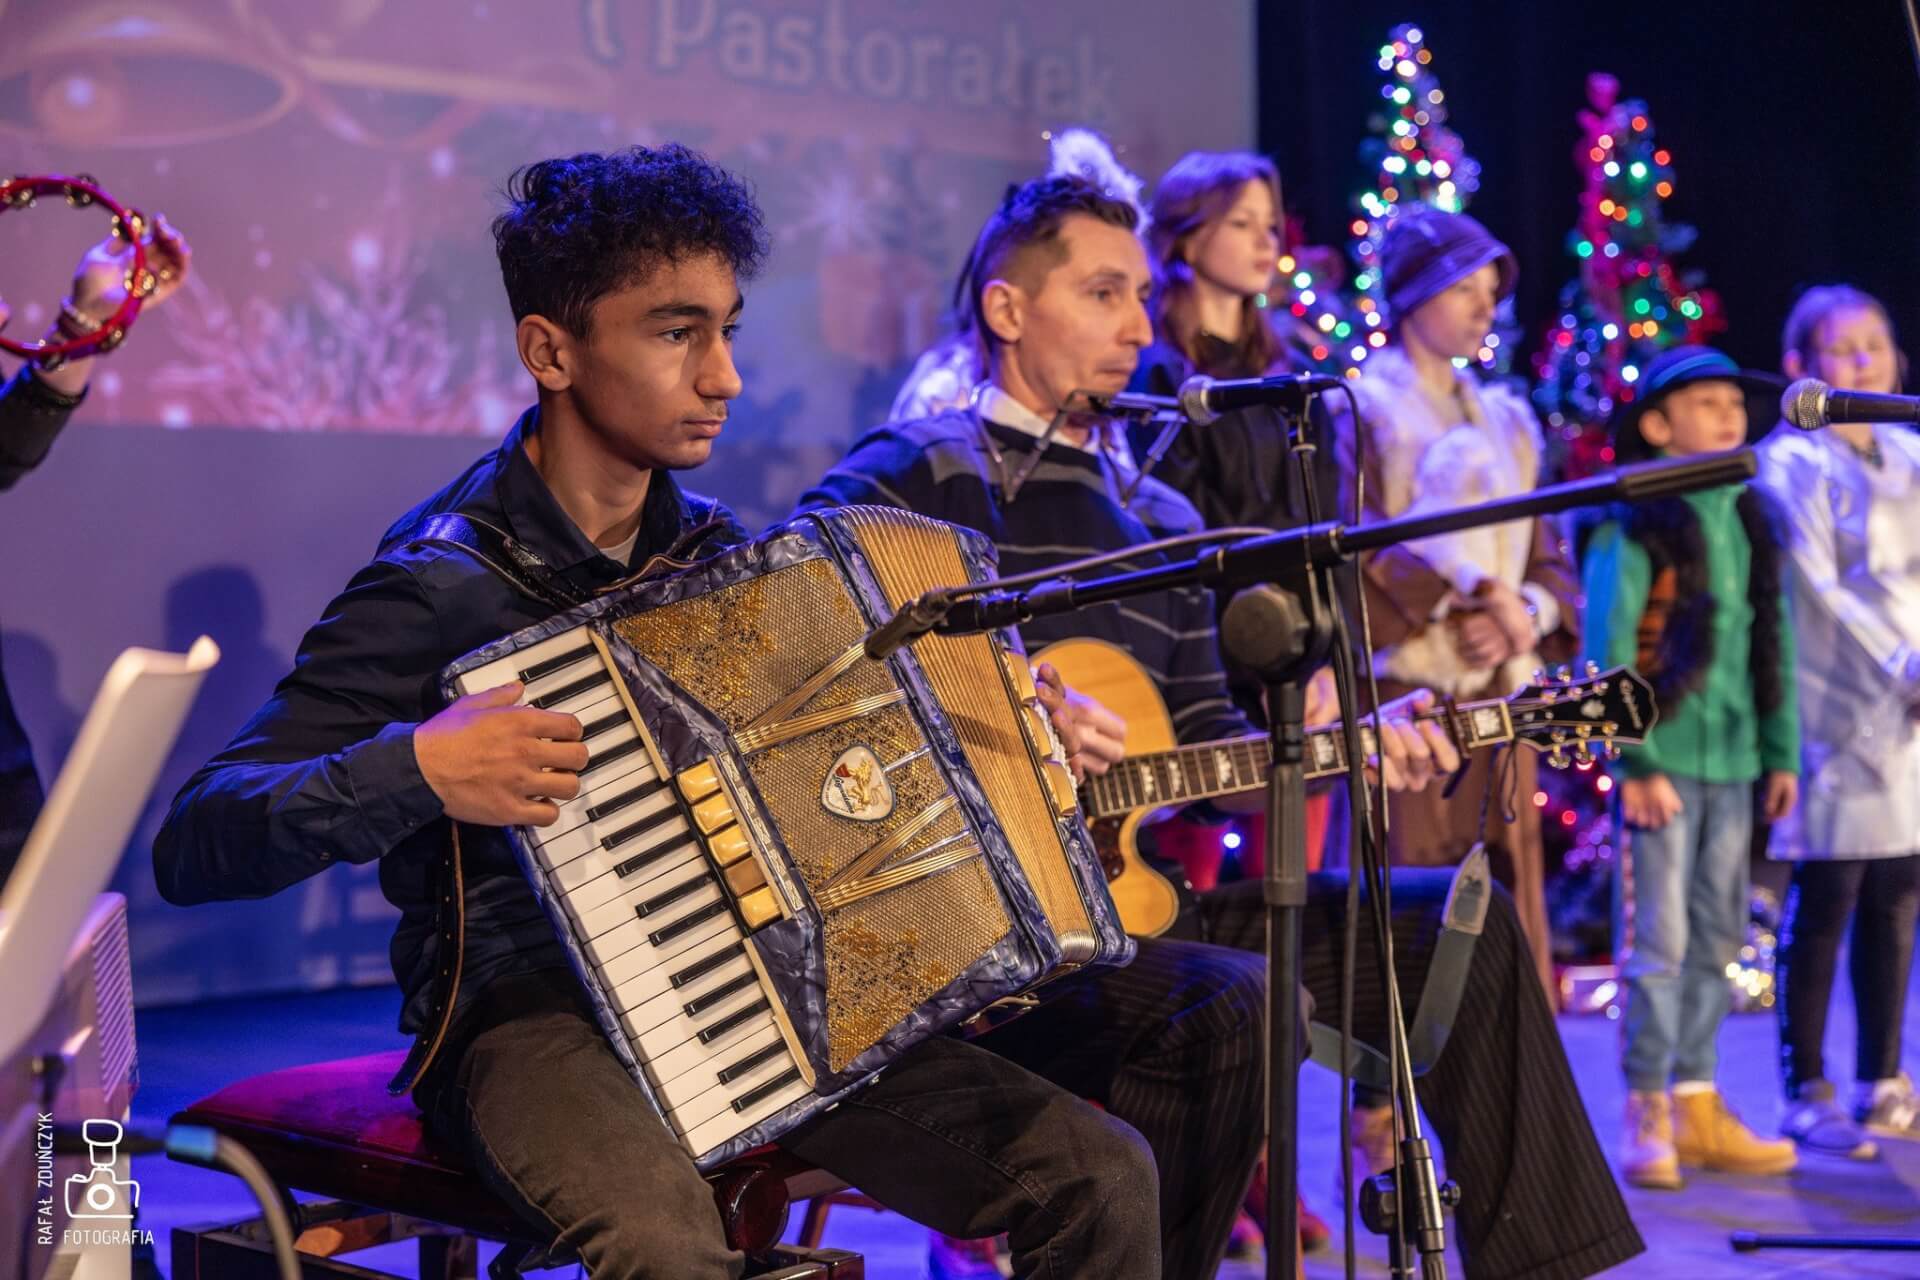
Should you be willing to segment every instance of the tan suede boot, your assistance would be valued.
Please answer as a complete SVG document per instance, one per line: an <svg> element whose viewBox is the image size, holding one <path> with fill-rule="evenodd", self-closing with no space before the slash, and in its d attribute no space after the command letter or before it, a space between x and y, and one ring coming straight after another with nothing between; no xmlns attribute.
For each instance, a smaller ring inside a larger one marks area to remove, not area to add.
<svg viewBox="0 0 1920 1280"><path fill-rule="evenodd" d="M1797 1150L1791 1138L1764 1139L1747 1127L1730 1108L1717 1090L1674 1095L1674 1147L1681 1164L1722 1172L1753 1175L1779 1175L1791 1170L1797 1165Z"/></svg>
<svg viewBox="0 0 1920 1280"><path fill-rule="evenodd" d="M1630 1091L1627 1100L1621 1152L1621 1174L1629 1184L1647 1189L1678 1190L1683 1186L1675 1144L1673 1099L1664 1092Z"/></svg>

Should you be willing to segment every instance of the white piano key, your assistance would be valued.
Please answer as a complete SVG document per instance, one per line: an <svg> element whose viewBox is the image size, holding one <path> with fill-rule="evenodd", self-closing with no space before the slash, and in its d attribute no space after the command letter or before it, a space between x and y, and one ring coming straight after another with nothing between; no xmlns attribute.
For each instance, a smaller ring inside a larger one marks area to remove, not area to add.
<svg viewBox="0 0 1920 1280"><path fill-rule="evenodd" d="M607 690L604 697L580 708L575 714L582 722L583 730L603 721L616 721L618 727L630 727L633 722L625 704L613 691ZM598 745L599 738L591 740L591 745ZM610 728L602 732L612 732Z"/></svg>
<svg viewBox="0 0 1920 1280"><path fill-rule="evenodd" d="M777 1030L769 1020L758 1033L740 1043L737 1048L713 1058L660 1090L662 1101L683 1129L693 1127L715 1116L733 1100L776 1078L795 1066ZM722 1082L718 1075L723 1068L776 1047L781 1051L730 1082Z"/></svg>
<svg viewBox="0 0 1920 1280"><path fill-rule="evenodd" d="M686 1017L684 1005L709 998L711 994L755 973L745 954L738 954L680 987L673 987L669 982L663 990L637 1005L623 1005L620 1009L623 1023L628 1027L630 1035L639 1035L676 1017ZM673 969L686 967L676 964L667 967Z"/></svg>
<svg viewBox="0 0 1920 1280"><path fill-rule="evenodd" d="M597 937L631 920L636 920L648 934L663 928L702 905L721 900L722 888L704 861L678 876L639 886L576 916L581 935L590 938ZM643 917L635 910L642 904L683 885L692 885L687 894Z"/></svg>
<svg viewBox="0 0 1920 1280"><path fill-rule="evenodd" d="M763 1047L773 1052L766 1053L747 1071L725 1082L716 1081L713 1087L678 1105L674 1110L675 1125L683 1132L720 1117L739 1114L735 1103L752 1097L768 1086L781 1082L795 1070L795 1064L784 1044L775 1037L775 1041Z"/></svg>
<svg viewBox="0 0 1920 1280"><path fill-rule="evenodd" d="M584 713L604 701L613 690L611 681L602 680L562 700L549 703L539 709L580 717ZM532 705L536 700L575 684L593 673L583 668L583 672L570 672L552 681L553 689L542 691L531 688L521 700L521 705Z"/></svg>
<svg viewBox="0 0 1920 1280"><path fill-rule="evenodd" d="M717 887L697 895L709 899L703 904L684 902L675 905L687 908L670 921L642 920L632 914L615 929L593 937L576 936L595 964L604 966L606 962L632 948L648 948L652 954L664 956L675 953L671 945L687 933L691 933L707 921L729 918L728 912L706 910L716 904L724 905ZM702 920L683 929L675 927L686 923L684 917L701 914ZM671 935L658 942L652 940L658 932Z"/></svg>
<svg viewBox="0 0 1920 1280"><path fill-rule="evenodd" d="M641 873L652 863L679 856L678 847L696 836L683 818L664 821L635 835L626 834L635 822L617 814L579 828L535 850L540 862L551 871L551 881L560 892L572 892L591 880L616 872L624 879ZM606 842L618 839L609 848Z"/></svg>
<svg viewBox="0 0 1920 1280"><path fill-rule="evenodd" d="M629 788L646 785L653 779L650 768L589 789L562 805L558 821L535 831L535 843L543 864L556 872L577 858L603 846L602 842L620 837L643 820L670 810L675 817L622 840L610 849L607 869L657 844L675 829L689 829L670 787L660 787L644 797L595 819L584 816L598 801L617 796Z"/></svg>
<svg viewBox="0 0 1920 1280"><path fill-rule="evenodd" d="M558 895L576 919L583 919L587 913L621 896L670 874L681 873L696 864L706 867L699 842L690 839L683 843L669 847L668 853L624 876L611 871Z"/></svg>
<svg viewBox="0 0 1920 1280"><path fill-rule="evenodd" d="M637 1035L629 1028L630 1037L638 1044L641 1055L649 1061L666 1062L669 1054L697 1039L699 1033L711 1027L722 1025L730 1018L748 1007L770 998L756 978L750 985L728 993L710 1008L703 1009L699 1016L690 1018L683 1015L669 1020ZM704 1054L706 1046L699 1046L694 1052Z"/></svg>
<svg viewBox="0 0 1920 1280"><path fill-rule="evenodd" d="M659 948L644 944L630 949L598 969L617 1009L629 1009L640 1006L670 990L672 976L740 943L742 939L737 926L730 915L721 915Z"/></svg>
<svg viewBox="0 0 1920 1280"><path fill-rule="evenodd" d="M659 795L668 794L669 785L653 786L660 781L644 752L626 757L607 768L607 777L596 780L594 787L583 789L579 795L559 806L559 815L556 821L538 829L545 844L588 821L598 821L645 812L639 806ZM589 818L589 810L619 798L634 788L653 788L646 796L596 818Z"/></svg>
<svg viewBox="0 0 1920 1280"><path fill-rule="evenodd" d="M582 648L592 649L588 631L583 626L558 634L467 673L458 682L464 694L470 694L519 680L521 672L529 670L549 660Z"/></svg>
<svg viewBox="0 0 1920 1280"><path fill-rule="evenodd" d="M648 760L643 747L639 746L639 734L629 718L624 725L600 734L586 744L589 754L587 765L579 774L583 786L598 786L597 775L610 771L617 762L637 756L643 760ZM624 755L614 755L616 749L624 749ZM583 716L582 721L583 729L587 722Z"/></svg>
<svg viewBox="0 0 1920 1280"><path fill-rule="evenodd" d="M733 1138L744 1133L788 1106L809 1096L810 1092L803 1078L795 1081L763 1097L742 1111L736 1111L730 1106L712 1119L682 1132L685 1145L696 1160Z"/></svg>
<svg viewBox="0 0 1920 1280"><path fill-rule="evenodd" d="M729 942L741 940L740 928L730 913L716 913L698 925L659 945L648 941L649 932L638 919L586 944L590 958L609 986L619 988L657 973L659 986L649 994L665 988L669 976L707 954L701 948L724 935ZM631 1007L647 996L623 1001L624 1007ZM658 966L668 966L663 972Z"/></svg>
<svg viewBox="0 0 1920 1280"><path fill-rule="evenodd" d="M712 1062L714 1071L741 1056L746 1050L738 1048L773 1026L772 1010L763 1010L746 1018L710 1041L703 1042L696 1038L685 1041L665 1052L643 1059L651 1079L663 1089L672 1085L682 1075ZM765 992L760 992L750 1004L766 999Z"/></svg>

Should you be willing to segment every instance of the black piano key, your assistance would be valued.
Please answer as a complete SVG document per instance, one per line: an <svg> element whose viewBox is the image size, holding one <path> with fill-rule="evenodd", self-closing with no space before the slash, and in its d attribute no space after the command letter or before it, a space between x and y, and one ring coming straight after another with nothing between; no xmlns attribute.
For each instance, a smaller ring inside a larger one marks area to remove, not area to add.
<svg viewBox="0 0 1920 1280"><path fill-rule="evenodd" d="M704 958L692 965L670 976L670 985L677 990L729 962L745 955L745 943L740 942Z"/></svg>
<svg viewBox="0 0 1920 1280"><path fill-rule="evenodd" d="M729 909L725 901L710 904L648 935L648 942L652 945L659 946L719 916L726 914Z"/></svg>
<svg viewBox="0 0 1920 1280"><path fill-rule="evenodd" d="M669 856L681 853L694 843L690 834L675 840L665 842L645 852L617 864L614 869L616 875L624 879Z"/></svg>
<svg viewBox="0 0 1920 1280"><path fill-rule="evenodd" d="M583 741L589 741L602 734L619 728L628 722L628 717L622 709L593 722L583 725Z"/></svg>
<svg viewBox="0 0 1920 1280"><path fill-rule="evenodd" d="M643 745L639 739L635 738L603 750L597 754L591 754L585 766L580 772L585 775L608 763L625 757L641 750Z"/></svg>
<svg viewBox="0 0 1920 1280"><path fill-rule="evenodd" d="M743 1095L732 1102L732 1108L737 1113L743 1112L773 1094L802 1079L802 1073L796 1067L778 1078Z"/></svg>
<svg viewBox="0 0 1920 1280"><path fill-rule="evenodd" d="M776 1041L722 1070L718 1074L719 1083L727 1084L775 1058L785 1056L787 1047L784 1041Z"/></svg>
<svg viewBox="0 0 1920 1280"><path fill-rule="evenodd" d="M633 804L651 795L667 783L662 779L655 778L638 787L613 797L586 810L586 816L589 821L596 821Z"/></svg>
<svg viewBox="0 0 1920 1280"><path fill-rule="evenodd" d="M667 806L630 825L613 832L601 840L602 848L610 851L658 827L676 820L681 816L679 810L673 806Z"/></svg>
<svg viewBox="0 0 1920 1280"><path fill-rule="evenodd" d="M519 672L518 679L523 684L532 682L597 654L596 650L590 643L577 649L567 652L533 665Z"/></svg>
<svg viewBox="0 0 1920 1280"><path fill-rule="evenodd" d="M719 1004L740 991L758 985L757 975L750 971L683 1005L683 1011L689 1017L695 1017Z"/></svg>
<svg viewBox="0 0 1920 1280"><path fill-rule="evenodd" d="M698 1038L703 1045L718 1039L770 1009L770 1002L764 998L744 1007L698 1033Z"/></svg>
<svg viewBox="0 0 1920 1280"><path fill-rule="evenodd" d="M712 884L712 879L704 874L684 881L636 905L635 910L636 916L643 919Z"/></svg>
<svg viewBox="0 0 1920 1280"><path fill-rule="evenodd" d="M603 667L597 673L561 687L529 701L528 705L540 709L547 709L603 685L611 684L611 675Z"/></svg>
<svg viewBox="0 0 1920 1280"><path fill-rule="evenodd" d="M695 843L691 834L683 834L680 838L665 842L614 866L615 875L624 878L630 876L670 856L680 854Z"/></svg>

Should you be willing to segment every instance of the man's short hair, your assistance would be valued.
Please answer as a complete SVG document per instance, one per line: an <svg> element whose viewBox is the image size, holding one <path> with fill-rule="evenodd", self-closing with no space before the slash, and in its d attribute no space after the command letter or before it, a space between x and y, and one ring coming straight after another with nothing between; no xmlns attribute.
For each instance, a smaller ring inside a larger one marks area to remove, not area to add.
<svg viewBox="0 0 1920 1280"><path fill-rule="evenodd" d="M767 236L754 194L743 181L682 144L672 143L654 149L637 146L609 153L584 153L546 160L517 169L506 185L508 207L493 221L492 230L506 291L516 321L533 314L544 316L578 337L586 337L592 305L601 297L690 258L718 254L743 281L757 272L768 250Z"/></svg>
<svg viewBox="0 0 1920 1280"><path fill-rule="evenodd" d="M1009 187L1001 203L982 228L957 283L955 302L960 327L971 331L983 352L992 352L997 340L983 320L981 302L984 288L992 279L1004 277L1009 263L1018 256L1046 254L1045 270L1065 260L1066 250L1059 242L1060 227L1068 216L1080 213L1131 232L1138 228L1139 210L1129 201L1076 174L1045 177Z"/></svg>

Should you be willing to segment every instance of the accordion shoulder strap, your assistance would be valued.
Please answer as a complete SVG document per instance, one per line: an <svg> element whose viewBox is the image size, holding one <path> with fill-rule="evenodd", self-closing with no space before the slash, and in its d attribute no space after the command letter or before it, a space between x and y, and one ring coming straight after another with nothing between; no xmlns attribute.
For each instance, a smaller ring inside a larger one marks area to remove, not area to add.
<svg viewBox="0 0 1920 1280"><path fill-rule="evenodd" d="M491 523L456 511L426 517L403 536L406 543L427 543L457 547L474 558L522 594L562 612L586 601L590 597L561 576L532 548Z"/></svg>

